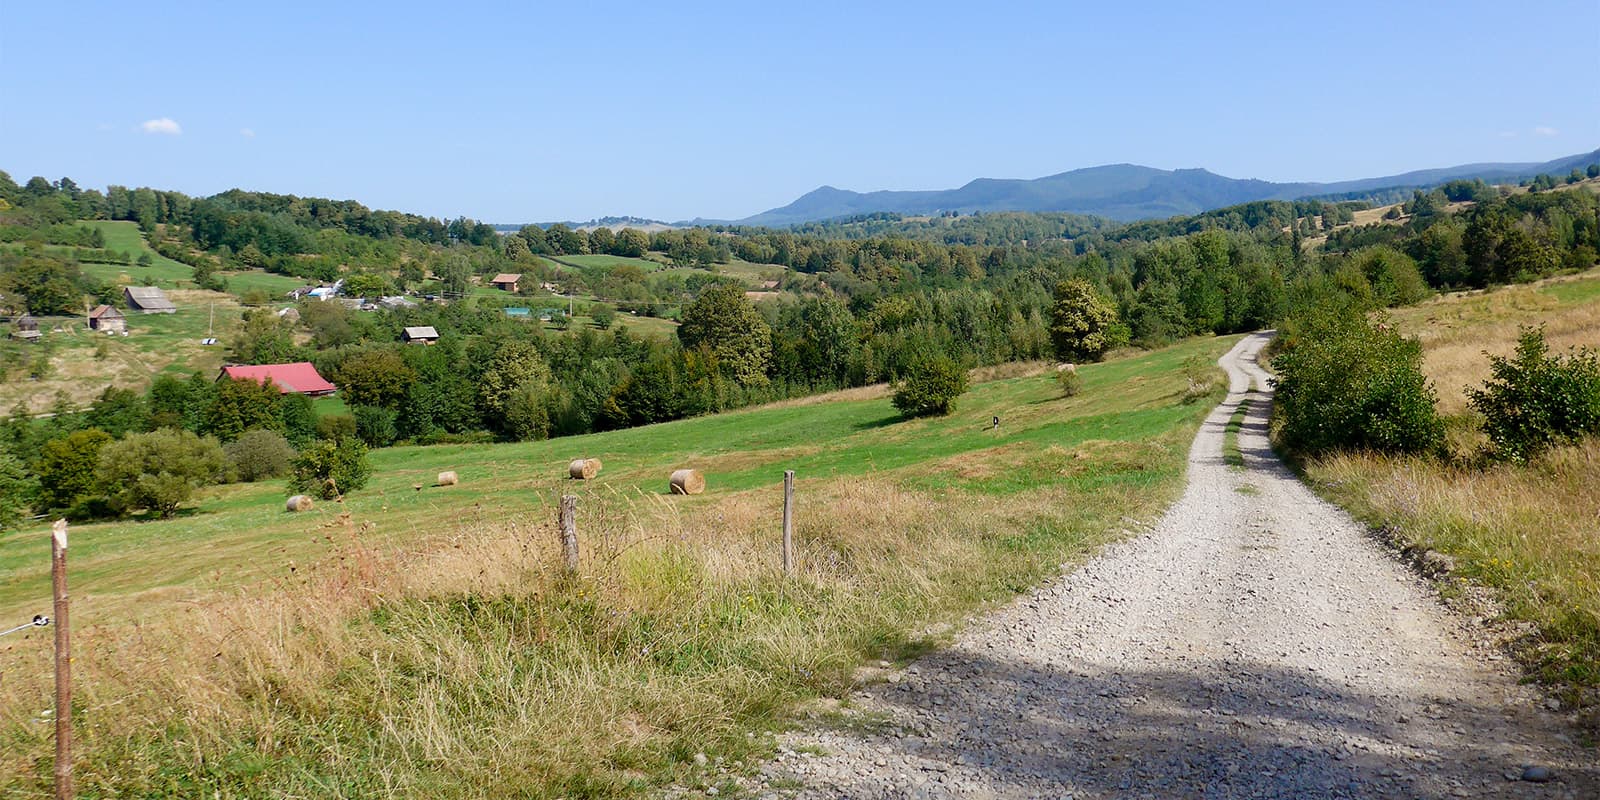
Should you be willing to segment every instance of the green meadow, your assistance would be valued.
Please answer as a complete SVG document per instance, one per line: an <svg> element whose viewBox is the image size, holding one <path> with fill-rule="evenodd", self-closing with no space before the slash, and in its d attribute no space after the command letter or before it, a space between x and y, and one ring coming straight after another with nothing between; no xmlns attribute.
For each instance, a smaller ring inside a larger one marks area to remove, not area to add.
<svg viewBox="0 0 1600 800"><path fill-rule="evenodd" d="M374 453L374 481L342 502L287 514L282 482L211 489L178 519L75 525L70 550L77 651L78 786L85 796L368 797L635 797L669 785L736 793L738 775L774 747L770 733L790 725L817 698L848 696L865 661L907 659L938 645L959 620L1025 590L1162 510L1181 490L1188 442L1216 397L1185 405L1187 358L1220 356L1232 338L1194 341L1081 369L1082 393L1063 398L1048 365L1012 365L984 370L950 417L902 420L880 387L624 431L521 444L392 448ZM48 636L33 631L7 643L11 669L0 689L0 787L21 797L48 790L50 739L29 709L48 707ZM42 524L0 539L0 616L32 615L48 600L47 532ZM554 506L562 494L577 494L581 563L575 575L560 571ZM777 558L782 473L795 469L797 571L786 577ZM701 469L710 487L698 497L668 495L667 473L682 466ZM605 468L592 482L566 479L566 463L577 457L601 458ZM433 486L443 469L458 472L460 486Z"/></svg>
<svg viewBox="0 0 1600 800"><path fill-rule="evenodd" d="M181 518L167 521L135 520L74 526L74 569L83 603L138 616L141 596L153 590L183 596L225 585L244 585L281 573L290 559L314 558L323 551L307 537L337 514L346 513L371 526L371 538L404 540L429 533L463 513L537 519L550 515L552 498L573 487L564 470L571 459L597 456L606 466L599 478L580 486L586 492L666 493L668 472L681 467L701 469L711 487L706 498L775 484L789 468L807 480L889 475L910 487L1001 494L1023 491L1052 475L1061 466L1045 451L1096 441L1131 441L1152 437L1196 416L1197 406L1180 404L1166 373L1182 371L1183 357L1220 348L1226 342L1205 340L1137 357L1083 367L1084 393L1061 399L1048 375L977 383L950 417L902 420L884 395L870 399L788 403L626 430L526 443L385 448L373 452L374 479L366 489L307 514L285 514L283 481L232 485L205 490ZM47 525L0 537L0 620L24 612L48 596L48 570L28 569L48 562ZM1009 470L968 474L960 464L963 456L991 457L1016 454ZM438 472L456 470L461 486L433 488ZM1120 481L1159 480L1155 473L1134 472L1117 476ZM993 415L1003 418L998 432L989 427Z"/></svg>

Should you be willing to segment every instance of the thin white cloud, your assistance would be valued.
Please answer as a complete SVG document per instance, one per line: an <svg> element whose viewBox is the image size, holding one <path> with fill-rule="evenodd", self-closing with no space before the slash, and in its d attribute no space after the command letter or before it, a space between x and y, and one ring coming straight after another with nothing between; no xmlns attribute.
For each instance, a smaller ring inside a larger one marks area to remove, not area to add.
<svg viewBox="0 0 1600 800"><path fill-rule="evenodd" d="M246 127L248 128L240 128L240 135L246 138L253 138L257 135L253 129Z"/></svg>
<svg viewBox="0 0 1600 800"><path fill-rule="evenodd" d="M1551 137L1559 135L1559 131L1554 128L1546 126L1538 126L1533 129L1533 134L1538 136Z"/></svg>
<svg viewBox="0 0 1600 800"><path fill-rule="evenodd" d="M170 118L164 117L156 119L148 120L139 125L146 134L181 135L182 129L178 122Z"/></svg>
<svg viewBox="0 0 1600 800"><path fill-rule="evenodd" d="M1507 139L1517 138L1518 134L1516 131L1502 131L1497 134L1498 138Z"/></svg>

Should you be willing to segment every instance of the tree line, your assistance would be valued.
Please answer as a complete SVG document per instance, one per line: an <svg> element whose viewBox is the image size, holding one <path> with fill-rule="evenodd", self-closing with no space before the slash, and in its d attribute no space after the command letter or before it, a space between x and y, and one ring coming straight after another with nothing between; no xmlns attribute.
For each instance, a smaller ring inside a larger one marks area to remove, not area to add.
<svg viewBox="0 0 1600 800"><path fill-rule="evenodd" d="M335 303L301 302L298 322L262 309L247 311L227 338L230 359L244 364L309 360L340 387L351 413L319 418L304 400L217 382L209 375L157 379L143 395L108 393L88 410L41 421L12 420L7 448L27 473L42 445L94 428L114 437L172 428L229 445L253 430L270 430L301 451L320 442L357 441L372 448L401 443L532 439L647 424L832 389L902 379L939 358L961 368L1014 360L1094 357L1122 345L1157 346L1183 336L1244 331L1271 325L1335 291L1371 308L1412 303L1439 289L1523 280L1593 265L1600 245L1600 203L1591 191L1555 189L1509 195L1492 187L1459 185L1413 196L1398 218L1367 226L1344 225L1350 207L1318 203L1255 203L1181 219L1093 231L1079 237L985 247L903 237L830 238L787 231L704 229L658 232L527 228L479 245L465 223L438 242L355 232L372 221L347 207L295 202L276 195L190 201L186 222L161 222L157 239L201 267L259 259L320 263L371 292L426 279L464 284L475 270L511 267L608 292L682 304L676 336L648 339L604 323L554 333L508 318L496 304L473 301L358 314ZM70 257L50 255L35 245L0 250L0 278L9 295L80 303L87 288ZM209 225L206 208L267 217L319 254L265 251L267 227L231 245L193 227ZM599 252L707 266L691 276L646 274L639 266L564 268L539 258ZM716 271L722 258L787 266L780 299L752 301L742 284ZM34 211L69 193L58 186L46 195L0 184L0 224L62 224ZM411 325L433 325L442 337L434 346L402 345L399 330ZM1081 329L1092 320L1094 347L1064 344L1062 332ZM37 507L61 508L60 496Z"/></svg>

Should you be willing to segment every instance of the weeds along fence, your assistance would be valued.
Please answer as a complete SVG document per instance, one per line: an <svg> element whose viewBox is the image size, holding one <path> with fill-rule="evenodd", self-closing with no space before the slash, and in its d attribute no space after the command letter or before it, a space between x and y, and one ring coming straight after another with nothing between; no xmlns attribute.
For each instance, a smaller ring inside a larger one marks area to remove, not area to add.
<svg viewBox="0 0 1600 800"><path fill-rule="evenodd" d="M634 758L661 757L660 745L728 730L737 720L768 712L796 692L845 681L864 643L893 641L892 631L953 599L993 523L983 507L940 503L885 483L854 479L820 482L795 520L791 578L784 575L781 484L766 490L689 498L562 482L538 517L504 520L483 512L404 550L371 545L348 515L308 517L328 550L315 564L286 564L280 578L173 609L136 624L102 624L80 619L74 632L79 788L85 795L152 790L160 775L193 774L201 787L224 786L229 754L277 763L317 762L344 781L389 776L398 784L366 785L363 792L402 791L424 771L441 771L478 788L523 780L542 781L640 747ZM46 784L51 739L40 713L50 705L48 648L12 646L0 686L0 784L26 797ZM565 569L557 511L561 494L574 494L581 561L576 573ZM1045 496L1036 510L1052 513L1066 505ZM306 792L331 778L307 773ZM508 760L523 766L500 775Z"/></svg>

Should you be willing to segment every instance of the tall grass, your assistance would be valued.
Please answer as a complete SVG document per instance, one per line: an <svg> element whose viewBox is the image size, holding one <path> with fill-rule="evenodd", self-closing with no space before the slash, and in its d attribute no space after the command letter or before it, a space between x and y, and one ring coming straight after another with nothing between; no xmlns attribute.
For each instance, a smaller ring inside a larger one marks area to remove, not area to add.
<svg viewBox="0 0 1600 800"><path fill-rule="evenodd" d="M782 494L766 487L683 499L579 483L583 567L575 577L560 573L555 526L543 518L458 519L405 549L378 549L348 514L333 517L320 533L326 556L261 590L236 590L133 626L83 628L77 632L79 783L84 796L329 797L407 796L618 797L668 782L712 784L729 778L719 770L770 746L763 732L782 724L801 699L846 691L863 659L903 659L939 642L929 627L1014 595L1117 534L1125 518L1151 518L1180 490L1186 445L1206 408L1197 404L1153 427L1117 431L1101 416L1091 423L1121 438L1056 445L1015 442L897 469L800 481L797 527L800 570L792 579L781 574L776 523ZM47 794L50 743L39 713L50 694L46 647L16 647L0 693L0 777L12 797ZM1136 376L1176 401L1184 379L1174 372ZM1049 376L1035 376L1037 393L1052 395Z"/></svg>

